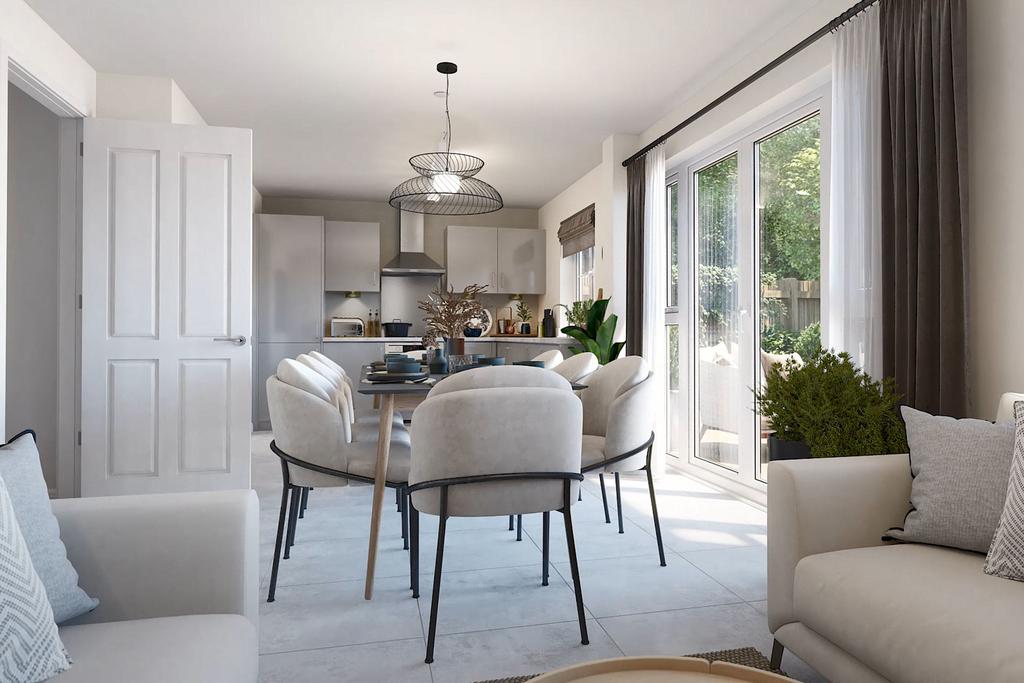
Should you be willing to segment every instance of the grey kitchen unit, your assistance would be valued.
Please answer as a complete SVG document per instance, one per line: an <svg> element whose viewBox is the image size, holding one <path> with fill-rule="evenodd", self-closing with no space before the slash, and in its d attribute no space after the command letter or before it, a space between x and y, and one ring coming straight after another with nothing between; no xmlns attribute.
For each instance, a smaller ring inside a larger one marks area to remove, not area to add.
<svg viewBox="0 0 1024 683"><path fill-rule="evenodd" d="M380 224L367 222L335 221L324 221L324 290L336 292L380 292Z"/></svg>
<svg viewBox="0 0 1024 683"><path fill-rule="evenodd" d="M552 349L560 350L568 358L567 348L576 343L572 339L565 338L541 342L530 342L523 339L517 339L513 340L497 338L490 338L480 341L466 340L465 349L467 354L482 354L489 357L504 357L509 364L516 362L531 360L542 353Z"/></svg>
<svg viewBox="0 0 1024 683"><path fill-rule="evenodd" d="M265 392L265 380L275 372L278 361L314 349L319 350L324 331L323 306L324 221L322 217L260 214L256 216L255 263L255 302L256 318L254 378L254 412L257 429L268 429L270 424Z"/></svg>
<svg viewBox="0 0 1024 683"><path fill-rule="evenodd" d="M546 231L534 229L482 227L448 226L446 233L447 282L459 292L470 284L486 285L489 293L528 294L544 294L546 286Z"/></svg>

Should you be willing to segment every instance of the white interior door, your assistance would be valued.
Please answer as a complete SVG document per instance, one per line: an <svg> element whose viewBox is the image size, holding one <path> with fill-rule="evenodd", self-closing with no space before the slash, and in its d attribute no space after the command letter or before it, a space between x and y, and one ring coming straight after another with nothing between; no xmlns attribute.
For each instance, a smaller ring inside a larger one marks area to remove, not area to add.
<svg viewBox="0 0 1024 683"><path fill-rule="evenodd" d="M252 158L250 130L97 119L84 120L82 216L82 313L81 492L83 496L238 488L250 487L251 380Z"/></svg>

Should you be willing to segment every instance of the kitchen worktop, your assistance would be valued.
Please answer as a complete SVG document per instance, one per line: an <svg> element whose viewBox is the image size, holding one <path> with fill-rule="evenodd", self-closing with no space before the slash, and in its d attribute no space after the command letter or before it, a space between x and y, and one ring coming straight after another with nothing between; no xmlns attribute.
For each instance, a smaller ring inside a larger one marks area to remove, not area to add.
<svg viewBox="0 0 1024 683"><path fill-rule="evenodd" d="M487 336L483 337L465 338L468 343L477 342L523 343L538 344L565 344L576 343L571 337L521 337ZM366 342L402 344L420 344L423 339L419 337L362 337L323 337L323 343Z"/></svg>

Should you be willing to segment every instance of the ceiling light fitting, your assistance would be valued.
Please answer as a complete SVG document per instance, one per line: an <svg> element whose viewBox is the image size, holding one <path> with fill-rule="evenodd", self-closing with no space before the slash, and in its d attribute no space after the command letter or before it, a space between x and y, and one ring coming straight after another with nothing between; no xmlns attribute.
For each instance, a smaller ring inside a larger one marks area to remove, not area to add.
<svg viewBox="0 0 1024 683"><path fill-rule="evenodd" d="M389 199L389 205L402 210L435 215L469 215L489 213L501 209L503 205L502 197L494 187L474 176L485 166L483 160L475 156L451 151L451 119L448 105L449 77L457 71L457 65L450 62L439 62L436 70L445 76L446 86L444 91L446 128L442 138L445 142L444 151L431 152L415 155L408 160L419 175L403 182L393 190Z"/></svg>

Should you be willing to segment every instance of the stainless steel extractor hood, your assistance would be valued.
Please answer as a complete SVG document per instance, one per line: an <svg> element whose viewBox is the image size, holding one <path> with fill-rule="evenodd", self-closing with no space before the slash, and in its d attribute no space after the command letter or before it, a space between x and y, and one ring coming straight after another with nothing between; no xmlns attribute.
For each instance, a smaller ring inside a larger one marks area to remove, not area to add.
<svg viewBox="0 0 1024 683"><path fill-rule="evenodd" d="M424 251L424 214L400 211L400 245L399 254L381 268L381 274L387 276L436 275L441 275L445 273L445 268L428 257Z"/></svg>

